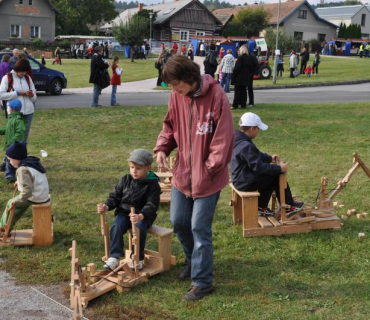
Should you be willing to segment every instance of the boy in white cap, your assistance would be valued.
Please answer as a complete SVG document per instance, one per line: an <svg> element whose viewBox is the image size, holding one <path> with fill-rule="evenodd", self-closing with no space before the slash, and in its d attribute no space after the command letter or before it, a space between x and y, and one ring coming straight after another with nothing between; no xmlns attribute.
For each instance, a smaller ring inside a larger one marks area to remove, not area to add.
<svg viewBox="0 0 370 320"><path fill-rule="evenodd" d="M235 188L241 191L257 191L261 194L258 201L259 211L259 215L272 215L275 213L267 207L273 191L275 191L280 201L279 184L279 175L284 172L288 172L288 164L281 162L278 154L269 155L260 151L251 141L259 135L260 130L267 130L268 126L262 122L259 116L253 113L249 112L243 114L239 122L239 130L235 130L235 140L231 163L232 178L232 182ZM288 184L285 193L286 203L292 207L286 213L290 213L299 211L303 205L302 203L294 203L289 186Z"/></svg>
<svg viewBox="0 0 370 320"><path fill-rule="evenodd" d="M115 220L110 231L110 246L109 259L105 262L104 269L109 270L114 270L119 264L119 258L124 255L124 247L123 236L128 230L132 228L132 223L136 224L136 227L140 229L139 271L143 268L144 258L144 251L147 231L152 225L157 216L156 212L159 206L161 190L159 184L159 178L151 171L151 167L153 160L152 154L146 150L142 149L135 149L130 155L128 159L130 169L130 173L122 177L105 202L97 205L99 214L103 214L108 211L115 209ZM135 214L130 214L132 205L135 207ZM131 268L134 269L134 263L132 262Z"/></svg>
<svg viewBox="0 0 370 320"><path fill-rule="evenodd" d="M5 129L0 129L0 135L5 135L4 152L14 141L21 141L25 140L25 137L27 122L23 117L21 112L22 103L19 99L15 99L10 101L8 106L9 106L10 113L8 119L7 124ZM15 169L10 164L6 156L2 165L0 171L5 171L5 178L11 183L15 182Z"/></svg>

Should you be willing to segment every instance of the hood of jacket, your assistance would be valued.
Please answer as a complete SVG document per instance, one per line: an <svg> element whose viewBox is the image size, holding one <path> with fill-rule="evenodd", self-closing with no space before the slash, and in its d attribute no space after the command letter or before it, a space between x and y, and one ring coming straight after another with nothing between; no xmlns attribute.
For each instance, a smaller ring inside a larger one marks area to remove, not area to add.
<svg viewBox="0 0 370 320"><path fill-rule="evenodd" d="M21 161L19 166L22 167L22 166L29 167L30 167L40 172L41 173L46 173L46 171L45 169L40 162L40 159L36 157L32 156L28 156L27 158Z"/></svg>

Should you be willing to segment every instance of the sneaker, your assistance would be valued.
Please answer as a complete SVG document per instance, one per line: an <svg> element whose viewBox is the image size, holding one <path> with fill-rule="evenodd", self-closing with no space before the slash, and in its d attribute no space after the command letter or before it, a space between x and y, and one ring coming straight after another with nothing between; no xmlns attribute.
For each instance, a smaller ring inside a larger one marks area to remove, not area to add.
<svg viewBox="0 0 370 320"><path fill-rule="evenodd" d="M5 172L5 168L6 166L5 162L3 162L0 167L0 172Z"/></svg>
<svg viewBox="0 0 370 320"><path fill-rule="evenodd" d="M289 209L286 210L286 217L289 217L298 212L302 210L304 206L304 203L302 202L294 202Z"/></svg>
<svg viewBox="0 0 370 320"><path fill-rule="evenodd" d="M259 207L258 208L258 215L261 216L265 216L263 217L270 216L274 216L275 214L276 213L272 210L266 207L263 208Z"/></svg>
<svg viewBox="0 0 370 320"><path fill-rule="evenodd" d="M105 265L103 266L104 270L114 270L118 266L120 262L118 258L110 257L109 259L105 261Z"/></svg>
<svg viewBox="0 0 370 320"><path fill-rule="evenodd" d="M144 260L140 260L139 263L139 270L142 270L143 268ZM134 260L132 260L130 268L132 269L130 270L135 270L135 264Z"/></svg>
<svg viewBox="0 0 370 320"><path fill-rule="evenodd" d="M112 104L110 105L112 106L120 106L120 104L116 103Z"/></svg>
<svg viewBox="0 0 370 320"><path fill-rule="evenodd" d="M207 295L211 294L213 291L213 286L206 287L204 288L198 287L193 285L188 291L182 298L183 301L195 301L200 299Z"/></svg>
<svg viewBox="0 0 370 320"><path fill-rule="evenodd" d="M247 106L250 108L253 108L255 106L252 104Z"/></svg>
<svg viewBox="0 0 370 320"><path fill-rule="evenodd" d="M183 281L189 279L191 276L191 263L188 259L187 261L186 259L185 264L181 269L178 274L178 278Z"/></svg>

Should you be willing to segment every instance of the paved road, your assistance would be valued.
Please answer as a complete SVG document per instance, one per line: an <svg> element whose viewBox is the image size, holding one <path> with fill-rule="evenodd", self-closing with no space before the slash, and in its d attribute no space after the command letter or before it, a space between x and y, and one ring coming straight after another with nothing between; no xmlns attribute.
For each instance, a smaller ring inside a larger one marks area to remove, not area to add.
<svg viewBox="0 0 370 320"><path fill-rule="evenodd" d="M283 89L255 90L255 103L304 103L337 102L349 102L370 101L370 83L363 83L365 84L333 86ZM61 96L52 96L40 93L37 102L37 109L60 108L83 107L90 107L92 98L92 88L85 88L80 90L76 89L65 90ZM143 89L142 92L127 92L127 90L118 93L117 100L121 105L126 106L164 105L168 102L169 91L155 91L148 89ZM101 105L106 106L110 105L110 87L103 91L99 101ZM233 93L228 93L229 101L232 102L233 97ZM137 90L140 91L140 84L137 84ZM123 83L122 87L126 86Z"/></svg>

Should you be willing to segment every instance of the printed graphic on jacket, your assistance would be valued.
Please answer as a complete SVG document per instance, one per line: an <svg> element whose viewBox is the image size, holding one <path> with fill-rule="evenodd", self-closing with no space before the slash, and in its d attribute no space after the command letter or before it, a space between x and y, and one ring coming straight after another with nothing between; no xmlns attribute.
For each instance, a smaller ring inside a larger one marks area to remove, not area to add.
<svg viewBox="0 0 370 320"><path fill-rule="evenodd" d="M205 116L205 121L202 123L198 122L197 125L197 129L196 134L199 135L204 135L208 133L212 133L213 131L213 114L212 112L208 112Z"/></svg>

